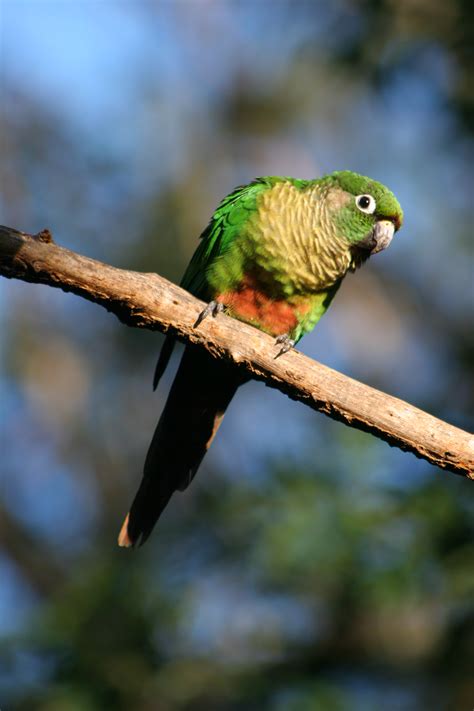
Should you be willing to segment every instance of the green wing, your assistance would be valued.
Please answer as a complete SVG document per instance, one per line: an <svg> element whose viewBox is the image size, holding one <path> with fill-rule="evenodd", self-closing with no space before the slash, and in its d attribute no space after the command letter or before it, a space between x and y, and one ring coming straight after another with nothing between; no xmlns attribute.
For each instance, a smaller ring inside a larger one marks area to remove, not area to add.
<svg viewBox="0 0 474 711"><path fill-rule="evenodd" d="M237 187L233 192L224 198L214 213L208 225L201 235L201 241L189 264L181 282L181 286L197 297L207 301L213 297L209 292L209 286L207 278L207 272L212 263L229 249L245 224L257 208L257 196L262 192L268 189L274 182L276 178L259 178L247 185Z"/></svg>
<svg viewBox="0 0 474 711"><path fill-rule="evenodd" d="M260 178L247 185L238 187L230 194L224 198L214 213L208 225L201 235L201 241L190 262L181 282L181 286L197 297L206 301L211 300L212 296L207 277L208 270L211 264L227 250L241 231L246 222L257 208L256 202L258 194L272 186L277 179L273 178ZM166 368L174 348L175 340L174 336L167 336L161 350L155 370L152 388L156 389L159 381Z"/></svg>

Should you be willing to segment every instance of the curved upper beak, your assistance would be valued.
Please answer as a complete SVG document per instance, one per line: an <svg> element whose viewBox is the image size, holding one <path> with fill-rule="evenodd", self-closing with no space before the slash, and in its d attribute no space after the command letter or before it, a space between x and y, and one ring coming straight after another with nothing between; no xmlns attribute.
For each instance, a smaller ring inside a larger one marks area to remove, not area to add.
<svg viewBox="0 0 474 711"><path fill-rule="evenodd" d="M371 255L377 253L387 248L391 242L394 235L395 229L396 227L393 221L386 219L377 221L372 232L372 243L370 246Z"/></svg>

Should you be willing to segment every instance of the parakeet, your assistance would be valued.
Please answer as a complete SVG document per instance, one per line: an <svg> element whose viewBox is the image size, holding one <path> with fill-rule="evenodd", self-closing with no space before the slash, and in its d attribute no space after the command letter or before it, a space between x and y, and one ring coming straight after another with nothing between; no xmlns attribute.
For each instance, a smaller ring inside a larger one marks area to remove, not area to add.
<svg viewBox="0 0 474 711"><path fill-rule="evenodd" d="M279 355L288 350L313 328L328 308L345 275L359 266L371 255L386 248L403 221L403 212L393 193L380 183L350 171L338 171L312 181L287 177L262 177L236 189L222 200L201 236L201 241L183 277L181 286L208 304L200 319L222 311L275 337ZM187 345L146 458L143 479L119 535L119 545L129 547L146 540L175 490L183 490L189 485L213 439L231 399L246 377L230 364L214 358L203 349ZM174 344L173 336L167 336L155 370L154 387L167 366Z"/></svg>

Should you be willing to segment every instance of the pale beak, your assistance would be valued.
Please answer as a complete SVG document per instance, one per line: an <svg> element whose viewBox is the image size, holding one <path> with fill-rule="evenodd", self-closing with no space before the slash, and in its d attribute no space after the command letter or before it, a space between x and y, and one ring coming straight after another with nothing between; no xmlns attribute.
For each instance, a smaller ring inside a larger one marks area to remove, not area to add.
<svg viewBox="0 0 474 711"><path fill-rule="evenodd" d="M377 253L387 248L391 242L395 231L395 226L393 222L389 220L381 220L377 221L372 232L373 248L371 245L371 254Z"/></svg>
<svg viewBox="0 0 474 711"><path fill-rule="evenodd" d="M353 268L360 266L370 255L380 252L388 247L394 235L396 227L393 221L389 219L383 219L376 222L374 226L364 239L352 246L351 250L354 261Z"/></svg>

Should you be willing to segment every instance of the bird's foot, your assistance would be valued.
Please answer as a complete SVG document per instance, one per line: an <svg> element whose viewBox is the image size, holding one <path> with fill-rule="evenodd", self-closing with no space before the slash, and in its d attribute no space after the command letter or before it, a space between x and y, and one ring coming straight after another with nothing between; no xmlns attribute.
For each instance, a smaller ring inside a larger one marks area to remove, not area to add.
<svg viewBox="0 0 474 711"><path fill-rule="evenodd" d="M281 348L275 357L275 359L286 353L292 349L295 345L295 340L292 339L288 333L279 335L275 339L275 343L281 345Z"/></svg>
<svg viewBox="0 0 474 711"><path fill-rule="evenodd" d="M201 324L203 320L209 316L216 317L218 314L223 312L225 308L225 304L212 300L206 307L199 315L194 325L194 329Z"/></svg>

